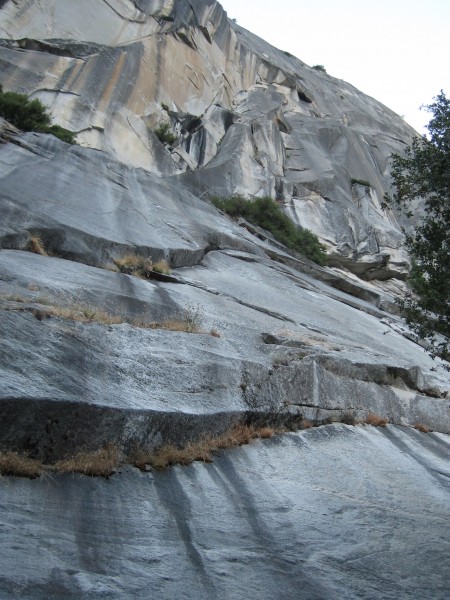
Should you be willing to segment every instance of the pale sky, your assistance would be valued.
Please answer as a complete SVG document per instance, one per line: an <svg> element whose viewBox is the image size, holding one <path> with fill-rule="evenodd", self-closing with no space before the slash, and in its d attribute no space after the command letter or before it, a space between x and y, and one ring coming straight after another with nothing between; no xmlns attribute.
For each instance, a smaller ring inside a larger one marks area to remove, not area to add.
<svg viewBox="0 0 450 600"><path fill-rule="evenodd" d="M426 132L423 128L430 119L429 113L419 109L421 105L430 103L441 89L450 97L450 0L308 0L219 0L230 18L235 18L238 24L259 36L278 48L289 52L310 66L322 63L330 75L347 81L365 93L375 98L399 114L420 133Z"/></svg>

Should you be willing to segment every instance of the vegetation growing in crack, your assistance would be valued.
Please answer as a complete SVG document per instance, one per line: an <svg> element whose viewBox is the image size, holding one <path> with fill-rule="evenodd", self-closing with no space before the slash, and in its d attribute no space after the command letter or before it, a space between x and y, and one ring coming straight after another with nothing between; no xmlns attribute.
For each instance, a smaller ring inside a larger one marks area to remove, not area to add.
<svg viewBox="0 0 450 600"><path fill-rule="evenodd" d="M204 435L197 440L180 445L167 444L152 450L137 446L127 453L121 452L117 446L111 444L94 451L82 451L51 464L47 464L32 458L27 454L14 451L0 451L0 475L8 475L20 477L35 478L48 474L67 473L78 473L93 477L111 477L121 465L131 464L143 471L154 470L163 470L175 465L187 466L196 461L207 463L213 462L214 454L229 449L249 444L256 439L268 439L273 436L340 422L349 426L368 425L385 428L389 421L369 412L365 420L357 420L351 413L344 413L339 417L326 419L321 423L313 423L299 415L297 421L292 420L284 426L276 426L268 424L255 425L239 424L219 435ZM412 427L421 433L429 433L430 429L421 423L417 423Z"/></svg>
<svg viewBox="0 0 450 600"><path fill-rule="evenodd" d="M132 253L128 253L120 258L114 260L114 263L121 273L137 276L150 279L156 273L169 275L172 271L169 264L165 259L161 259L154 263L151 258L140 256Z"/></svg>
<svg viewBox="0 0 450 600"><path fill-rule="evenodd" d="M0 84L0 116L8 121L17 128L26 131L32 131L51 134L63 141L70 144L75 144L75 134L72 132L58 125L52 125L50 117L47 112L46 107L37 99L31 100L24 94L13 92L4 92Z"/></svg>
<svg viewBox="0 0 450 600"><path fill-rule="evenodd" d="M258 226L272 233L275 239L320 265L325 264L326 260L325 248L320 242L316 235L307 229L296 226L290 218L281 210L280 206L269 197L257 198L253 200L248 200L238 196L227 198L210 198L214 205L234 218L241 217Z"/></svg>
<svg viewBox="0 0 450 600"><path fill-rule="evenodd" d="M153 131L161 143L172 146L178 142L178 138L172 131L170 122L165 122L158 125L158 127Z"/></svg>
<svg viewBox="0 0 450 600"><path fill-rule="evenodd" d="M103 325L113 325L125 323L137 328L148 329L159 329L189 333L208 333L214 337L221 337L218 331L212 328L209 333L202 329L204 318L204 310L200 304L188 304L181 310L159 321L149 321L145 315L133 318L111 313L101 308L75 303L71 304L65 301L63 306L47 298L37 297L36 299L6 294L8 295L0 295L0 302L19 304L21 306L7 305L1 308L8 310L30 312L39 320L54 317L84 323L95 323Z"/></svg>
<svg viewBox="0 0 450 600"><path fill-rule="evenodd" d="M351 184L354 185L360 185L364 187L372 187L370 183L366 180L351 178Z"/></svg>
<svg viewBox="0 0 450 600"><path fill-rule="evenodd" d="M266 439L271 437L278 431L274 428L267 426L256 427L249 425L239 424L218 436L205 435L195 442L189 442L183 446L165 445L155 450L148 450L142 447L136 447L127 455L123 455L116 446L110 444L96 451L82 451L76 454L60 460L53 464L46 464L27 455L12 451L0 452L0 474L32 478L40 477L45 474L58 473L78 473L94 477L110 477L120 465L131 464L142 470L154 469L161 470L174 465L182 465L186 466L196 461L213 462L213 453L250 443L255 439Z"/></svg>
<svg viewBox="0 0 450 600"><path fill-rule="evenodd" d="M48 253L41 238L38 236L31 236L28 245L28 250L31 252L44 256L48 256Z"/></svg>

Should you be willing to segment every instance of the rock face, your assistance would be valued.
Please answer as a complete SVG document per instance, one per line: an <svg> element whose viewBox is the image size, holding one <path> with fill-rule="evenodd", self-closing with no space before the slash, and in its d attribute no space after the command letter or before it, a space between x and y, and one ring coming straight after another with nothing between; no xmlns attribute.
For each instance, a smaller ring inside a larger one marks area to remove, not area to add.
<svg viewBox="0 0 450 600"><path fill-rule="evenodd" d="M32 2L4 2L0 14L0 50L1 82L5 89L22 91L45 102L57 123L74 131L81 145L112 152L120 162L179 180L196 195L269 195L281 202L294 221L316 232L327 247L333 263L368 279L404 278L408 259L401 247L403 236L394 215L383 212L379 204L389 184L388 157L411 141L414 131L389 109L342 81L308 67L299 60L271 46L229 20L220 5L213 0L148 2L85 0L75 6L71 0ZM161 143L153 131L162 123L169 124L179 140L172 146Z"/></svg>
<svg viewBox="0 0 450 600"><path fill-rule="evenodd" d="M445 599L448 586L448 454L450 426L450 378L441 361L432 361L414 340L398 314L395 296L402 292L407 258L401 249L402 235L395 217L380 210L381 196L388 187L388 156L409 141L414 132L386 108L341 81L310 68L231 23L216 1L78 1L0 1L0 75L4 89L24 91L48 104L57 123L77 131L81 146L70 146L47 134L21 133L0 119L0 451L18 450L50 464L63 457L112 445L125 455L136 447L150 451L166 443L183 445L206 434L220 434L237 423L270 424L294 430L306 419L323 427L262 442L221 455L214 463L145 474L127 466L109 481L61 475L33 481L4 477L0 480L1 525L0 598L150 598L149 594L164 598L274 598L283 589L283 598ZM229 219L208 201L210 194L276 197L294 220L315 230L328 246L328 265L323 268L288 250L259 228ZM370 412L389 421L387 429L348 427L334 421L366 420ZM173 268L170 274L147 269L141 278L132 274L132 257L152 266L163 258ZM160 142L153 129L166 121L179 138L173 146ZM427 435L411 428L415 425L435 431Z"/></svg>
<svg viewBox="0 0 450 600"><path fill-rule="evenodd" d="M65 475L45 480L2 480L0 490L2 539L0 587L3 600L42 600L72 598L82 600L148 598L207 600L223 598L269 599L281 596L288 600L324 600L329 598L359 600L428 598L444 600L448 593L450 511L448 501L448 437L437 434L425 435L409 429L390 426L385 430L335 425L253 444L217 457L214 464L177 468L165 473L143 474L129 468L109 481Z"/></svg>

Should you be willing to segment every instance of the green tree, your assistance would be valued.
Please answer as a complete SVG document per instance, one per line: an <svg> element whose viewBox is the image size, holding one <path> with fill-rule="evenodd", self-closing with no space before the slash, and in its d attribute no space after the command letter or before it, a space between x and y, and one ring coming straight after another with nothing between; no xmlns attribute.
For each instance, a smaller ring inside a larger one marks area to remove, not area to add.
<svg viewBox="0 0 450 600"><path fill-rule="evenodd" d="M75 144L75 135L70 131L57 125L51 125L51 120L44 105L38 99L29 100L26 95L13 92L3 92L0 84L0 116L2 117L18 128L25 131L33 131L45 133L49 133L68 143Z"/></svg>
<svg viewBox="0 0 450 600"><path fill-rule="evenodd" d="M403 155L392 155L392 174L395 192L392 197L385 197L387 206L395 206L411 217L413 202L419 199L423 202L424 215L412 232L406 234L406 246L413 260L413 266L409 280L412 290L399 303L407 322L420 339L426 340L429 345L430 355L450 360L450 161L450 101L442 90L432 103L425 108L433 115L428 125L429 137L415 138Z"/></svg>

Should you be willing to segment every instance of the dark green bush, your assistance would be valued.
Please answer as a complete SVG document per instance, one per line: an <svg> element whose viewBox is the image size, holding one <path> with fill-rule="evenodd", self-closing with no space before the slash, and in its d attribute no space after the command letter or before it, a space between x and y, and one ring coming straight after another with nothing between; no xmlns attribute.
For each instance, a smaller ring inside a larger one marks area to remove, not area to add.
<svg viewBox="0 0 450 600"><path fill-rule="evenodd" d="M75 144L75 135L70 131L57 125L51 125L51 120L44 105L38 100L29 100L26 95L13 92L3 92L1 85L0 88L0 116L7 120L16 127L24 131L33 131L45 133L49 133L68 143Z"/></svg>
<svg viewBox="0 0 450 600"><path fill-rule="evenodd" d="M370 183L366 180L351 178L351 184L353 185L355 184L360 185L366 187L372 187Z"/></svg>
<svg viewBox="0 0 450 600"><path fill-rule="evenodd" d="M270 197L258 198L254 200L247 200L239 196L229 198L212 198L213 205L235 218L241 216L250 222L272 233L275 239L292 249L304 255L318 264L323 265L326 258L324 246L320 242L316 235L307 229L296 226L293 222Z"/></svg>
<svg viewBox="0 0 450 600"><path fill-rule="evenodd" d="M43 127L37 131L44 133L48 133L53 135L63 141L69 144L76 144L75 138L75 134L72 132L58 125L52 125L48 127Z"/></svg>
<svg viewBox="0 0 450 600"><path fill-rule="evenodd" d="M178 140L177 136L173 134L170 123L166 122L161 124L153 131L158 138L163 144L174 145Z"/></svg>
<svg viewBox="0 0 450 600"><path fill-rule="evenodd" d="M319 65L314 65L312 68L315 70L325 73L326 73L326 69L325 69L324 65L323 65L317 64Z"/></svg>

